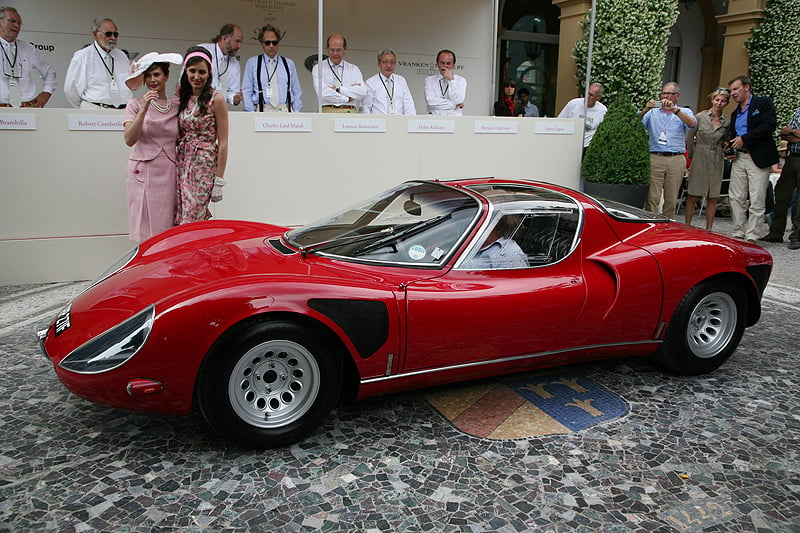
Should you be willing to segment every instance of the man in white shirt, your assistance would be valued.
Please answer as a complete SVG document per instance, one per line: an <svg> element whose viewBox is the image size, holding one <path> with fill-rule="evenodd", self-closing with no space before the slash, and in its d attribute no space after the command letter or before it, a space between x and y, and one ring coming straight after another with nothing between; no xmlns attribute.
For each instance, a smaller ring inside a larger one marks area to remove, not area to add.
<svg viewBox="0 0 800 533"><path fill-rule="evenodd" d="M36 107L40 108L45 106L56 87L56 73L54 68L46 62L38 52L30 43L17 40L22 24L22 18L18 11L11 7L2 7L0 11L0 45L2 68L2 76L0 76L0 107ZM37 71L42 81L42 92L36 93L37 89L33 74L33 70Z"/></svg>
<svg viewBox="0 0 800 533"><path fill-rule="evenodd" d="M379 73L366 80L368 91L367 95L362 101L361 112L371 114L415 115L416 111L410 90L404 77L394 73L396 62L396 53L392 50L387 48L378 53L378 63Z"/></svg>
<svg viewBox="0 0 800 533"><path fill-rule="evenodd" d="M103 108L122 109L133 95L124 82L129 70L129 60L126 54L117 47L119 34L116 24L109 18L96 18L92 26L93 42L74 53L67 70L64 87L66 99L74 107L85 109L96 109Z"/></svg>
<svg viewBox="0 0 800 533"><path fill-rule="evenodd" d="M462 116L467 86L466 80L453 72L456 62L455 53L449 50L442 50L437 54L436 63L439 73L427 77L424 84L427 109L427 114Z"/></svg>
<svg viewBox="0 0 800 533"><path fill-rule="evenodd" d="M299 112L303 110L302 97L302 92L295 64L292 60L278 54L280 42L283 36L278 28L270 24L266 24L259 31L258 38L264 52L258 56L249 58L246 64L242 88L244 107L244 111L285 110L291 112Z"/></svg>
<svg viewBox="0 0 800 533"><path fill-rule="evenodd" d="M344 60L347 47L346 39L341 35L335 34L328 37L326 46L329 57L320 64L314 65L312 72L314 87L322 107L322 112L357 113L361 104L361 100L366 96L368 90L361 72L358 67ZM320 70L322 78L322 92L320 92Z"/></svg>
<svg viewBox="0 0 800 533"><path fill-rule="evenodd" d="M583 150L585 151L597 130L598 126L602 122L607 111L607 107L599 101L602 100L604 88L600 83L593 83L589 86L588 97L588 101L584 102L584 98L574 98L567 103L559 114L557 118L584 118L584 106L586 110L584 126L584 135Z"/></svg>
<svg viewBox="0 0 800 533"><path fill-rule="evenodd" d="M241 79L241 67L237 55L243 41L243 34L241 28L233 24L229 23L222 26L218 35L209 43L202 43L198 45L207 49L211 55L212 63L212 88L224 95L228 104L237 106L242 102Z"/></svg>

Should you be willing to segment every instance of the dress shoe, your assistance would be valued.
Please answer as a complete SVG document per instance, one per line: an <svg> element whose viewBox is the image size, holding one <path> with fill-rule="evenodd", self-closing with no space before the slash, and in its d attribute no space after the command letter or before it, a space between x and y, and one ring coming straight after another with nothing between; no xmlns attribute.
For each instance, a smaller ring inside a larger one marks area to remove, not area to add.
<svg viewBox="0 0 800 533"><path fill-rule="evenodd" d="M766 242L778 243L782 243L784 239L780 236L775 235L771 234L768 234L763 237L759 238L758 240Z"/></svg>
<svg viewBox="0 0 800 533"><path fill-rule="evenodd" d="M788 249L792 250L796 250L800 249L800 241L791 241L788 245Z"/></svg>

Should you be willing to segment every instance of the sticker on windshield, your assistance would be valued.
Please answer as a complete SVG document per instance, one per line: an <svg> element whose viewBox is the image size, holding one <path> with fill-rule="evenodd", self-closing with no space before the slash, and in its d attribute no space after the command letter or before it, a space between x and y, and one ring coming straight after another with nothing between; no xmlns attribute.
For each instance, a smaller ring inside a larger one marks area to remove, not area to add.
<svg viewBox="0 0 800 533"><path fill-rule="evenodd" d="M420 260L424 258L426 254L426 251L424 247L420 245L415 245L409 248L408 254L410 258L416 260Z"/></svg>

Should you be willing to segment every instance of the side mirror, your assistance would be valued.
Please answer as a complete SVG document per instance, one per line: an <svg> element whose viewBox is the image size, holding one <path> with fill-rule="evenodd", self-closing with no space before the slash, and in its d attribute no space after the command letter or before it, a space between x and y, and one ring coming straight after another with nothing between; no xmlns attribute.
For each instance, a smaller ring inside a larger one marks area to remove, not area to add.
<svg viewBox="0 0 800 533"><path fill-rule="evenodd" d="M405 212L410 215L415 216L420 216L422 212L422 208L420 204L414 201L414 195L412 194L409 200L405 201L403 207Z"/></svg>

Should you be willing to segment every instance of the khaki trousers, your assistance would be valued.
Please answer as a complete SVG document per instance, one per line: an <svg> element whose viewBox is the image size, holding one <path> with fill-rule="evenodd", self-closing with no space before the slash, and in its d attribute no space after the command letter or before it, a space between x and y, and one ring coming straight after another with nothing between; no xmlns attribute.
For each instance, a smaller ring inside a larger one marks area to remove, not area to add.
<svg viewBox="0 0 800 533"><path fill-rule="evenodd" d="M650 185L645 210L657 213L663 192L663 203L661 214L669 218L675 218L676 205L679 191L686 167L686 159L681 155L669 156L650 154L651 174Z"/></svg>
<svg viewBox="0 0 800 533"><path fill-rule="evenodd" d="M760 168L753 162L749 153L739 152L732 164L729 188L729 199L733 224L731 236L754 241L763 235L762 226L764 222L766 194L770 171L770 167ZM749 209L747 204L749 195Z"/></svg>

